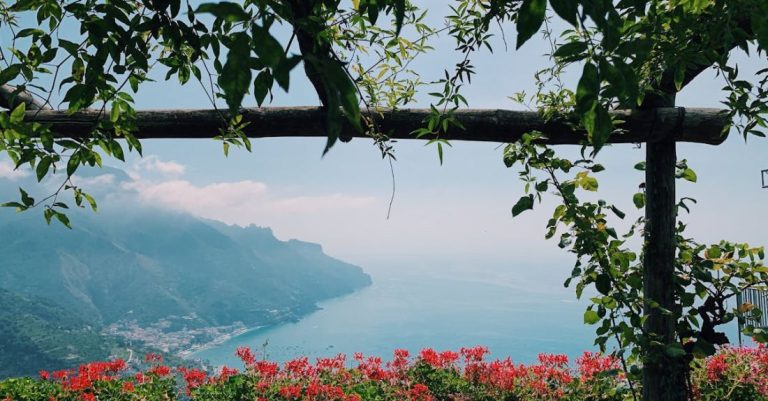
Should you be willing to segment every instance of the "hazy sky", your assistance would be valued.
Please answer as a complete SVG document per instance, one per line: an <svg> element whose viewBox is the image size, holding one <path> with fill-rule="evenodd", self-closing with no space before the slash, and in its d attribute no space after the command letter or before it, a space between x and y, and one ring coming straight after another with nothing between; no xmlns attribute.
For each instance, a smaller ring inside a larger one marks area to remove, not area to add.
<svg viewBox="0 0 768 401"><path fill-rule="evenodd" d="M364 266L382 266L403 261L479 265L504 263L535 268L557 266L560 277L570 270L571 258L558 249L555 242L543 240L544 227L552 209L551 202L513 220L509 209L523 192L515 169L505 169L497 144L454 142L440 167L435 149L417 141L399 141L395 147L398 160L394 165L397 189L390 219L385 219L392 186L389 167L369 140L356 139L347 144L338 144L322 159L324 139L255 139L252 153L235 150L225 159L219 142L203 140L185 141L145 140L143 161L132 157L125 165L111 160L110 165L132 172L132 187L143 201L229 223L271 226L280 239L296 238L322 243L327 253ZM723 146L679 144L679 158L687 158L700 177L697 184L680 183L679 194L699 199L691 217L683 216L690 224L690 234L702 241L715 241L723 238L760 244L768 243L765 231L768 191L760 188L760 170L768 168L768 141L755 138L747 142L733 134ZM478 73L464 93L473 108L520 108L506 98L519 90L533 91L533 73L548 62L542 55L549 49L543 41L532 40L519 51L506 50L499 38L493 55L485 51L472 57ZM598 158L608 169L600 174L600 196L621 206L631 219L640 215L630 201L644 175L632 166L644 158L644 150L630 144L605 148ZM196 82L184 87L165 83L137 95L137 108L206 108L210 106ZM717 107L722 96L722 83L707 71L679 96L679 106ZM450 38L435 39L436 51L413 64L426 80L440 77L444 68L451 68L458 56L453 53ZM291 93L277 95L272 105L318 105L317 98L298 67L292 78ZM743 72L757 70L758 62L738 54ZM446 3L433 1L429 12L438 15L445 12ZM0 177L11 177L7 164L0 163ZM514 42L514 28L509 24L505 29L508 41ZM575 154L574 147L560 147L563 152ZM249 97L247 105L256 103Z"/></svg>

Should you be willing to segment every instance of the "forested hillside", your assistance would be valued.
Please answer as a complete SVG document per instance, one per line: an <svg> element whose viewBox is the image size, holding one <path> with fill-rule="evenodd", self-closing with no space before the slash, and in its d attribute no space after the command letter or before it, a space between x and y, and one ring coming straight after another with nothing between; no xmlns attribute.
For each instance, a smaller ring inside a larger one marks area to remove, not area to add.
<svg viewBox="0 0 768 401"><path fill-rule="evenodd" d="M359 268L325 255L319 245L295 240L283 241L276 239L269 228L229 226L169 210L116 202L105 202L99 213L72 211L73 229L57 224L48 225L37 211L17 214L5 208L0 216L0 287L3 291L3 304L15 306L3 309L2 356L27 355L15 365L23 366L25 358L38 361L33 365L49 367L63 361L80 361L106 358L114 344L98 340L100 335L108 335L175 354L239 330L293 320L315 309L318 301L346 294L370 284L370 277ZM73 337L70 349L59 349L45 344L71 344L52 340L58 336ZM25 370L4 369L0 374L29 373ZM13 190L9 184L3 188L6 194Z"/></svg>

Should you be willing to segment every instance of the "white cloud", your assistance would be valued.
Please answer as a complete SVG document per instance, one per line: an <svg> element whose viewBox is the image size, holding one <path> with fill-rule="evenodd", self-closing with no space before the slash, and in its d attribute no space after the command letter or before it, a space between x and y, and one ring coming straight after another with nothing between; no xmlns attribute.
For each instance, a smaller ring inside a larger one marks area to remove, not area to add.
<svg viewBox="0 0 768 401"><path fill-rule="evenodd" d="M25 169L14 169L14 165L9 161L0 161L0 178L5 178L13 181L29 176L30 173Z"/></svg>
<svg viewBox="0 0 768 401"><path fill-rule="evenodd" d="M111 186L115 183L116 177L112 174L104 174L93 177L80 177L76 175L71 178L74 184L80 187L88 188L97 187Z"/></svg>
<svg viewBox="0 0 768 401"><path fill-rule="evenodd" d="M164 161L155 155L148 155L138 161L135 165L136 170L154 172L169 176L180 176L184 174L186 170L185 166L174 161Z"/></svg>
<svg viewBox="0 0 768 401"><path fill-rule="evenodd" d="M174 180L154 182L137 180L124 185L124 188L135 190L142 202L188 212L201 217L222 221L226 223L244 225L252 224L267 225L274 223L276 217L300 214L318 214L339 212L368 207L377 200L369 196L354 196L339 194L304 196L279 196L272 193L266 184L249 180L217 183L205 185L197 185L185 180Z"/></svg>

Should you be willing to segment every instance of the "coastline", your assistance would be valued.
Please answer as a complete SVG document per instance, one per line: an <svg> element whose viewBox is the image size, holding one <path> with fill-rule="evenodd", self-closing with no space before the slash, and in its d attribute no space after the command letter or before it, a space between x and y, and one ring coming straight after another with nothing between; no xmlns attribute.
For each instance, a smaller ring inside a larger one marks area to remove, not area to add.
<svg viewBox="0 0 768 401"><path fill-rule="evenodd" d="M297 308L268 323L252 326L239 328L231 332L219 336L210 341L203 343L194 345L176 354L178 357L189 360L195 360L194 356L196 354L221 345L240 336L245 335L260 330L279 326L288 323L295 323L315 312L325 309L320 304L325 302L344 298L371 287L372 283L367 285L353 290L347 293L325 299L319 300L310 306L306 306Z"/></svg>
<svg viewBox="0 0 768 401"><path fill-rule="evenodd" d="M176 354L181 358L188 359L197 353L222 344L241 335L264 328L272 326L270 325L259 325L261 326L248 327L237 329L230 333L219 336L208 342L194 345Z"/></svg>
<svg viewBox="0 0 768 401"><path fill-rule="evenodd" d="M252 326L242 327L228 333L223 334L210 341L204 343L193 345L186 349L175 354L184 359L194 359L194 355L198 353L223 344L230 340L249 333L267 328L274 327L287 323L296 322L309 315L321 309L316 303L308 307L300 307L272 320L271 322Z"/></svg>

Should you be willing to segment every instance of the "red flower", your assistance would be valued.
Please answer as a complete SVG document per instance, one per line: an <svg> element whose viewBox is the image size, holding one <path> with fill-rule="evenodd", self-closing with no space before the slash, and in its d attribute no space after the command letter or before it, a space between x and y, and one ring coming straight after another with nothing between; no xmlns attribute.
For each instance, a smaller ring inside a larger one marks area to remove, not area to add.
<svg viewBox="0 0 768 401"><path fill-rule="evenodd" d="M145 375L142 373L140 372L135 374L135 378L138 384L142 384L149 381L149 378Z"/></svg>
<svg viewBox="0 0 768 401"><path fill-rule="evenodd" d="M39 376L41 380L45 380L45 381L49 380L50 376L50 374L48 371L42 370L40 371L39 372Z"/></svg>
<svg viewBox="0 0 768 401"><path fill-rule="evenodd" d="M728 368L728 364L726 358L728 354L722 353L714 356L708 360L707 365L707 375L709 380L713 381L717 381L721 379Z"/></svg>
<svg viewBox="0 0 768 401"><path fill-rule="evenodd" d="M277 375L279 371L279 367L277 363L266 361L258 361L253 363L253 367L259 374L262 378L269 378L273 377Z"/></svg>
<svg viewBox="0 0 768 401"><path fill-rule="evenodd" d="M168 366L162 365L158 365L149 370L148 373L157 375L159 377L164 377L170 375L171 371L171 370Z"/></svg>
<svg viewBox="0 0 768 401"><path fill-rule="evenodd" d="M465 362L482 362L485 355L489 354L489 348L482 346L478 346L471 348L466 348L462 347L460 350L461 354L465 359Z"/></svg>
<svg viewBox="0 0 768 401"><path fill-rule="evenodd" d="M610 355L604 356L599 353L585 352L582 356L577 359L579 373L583 381L587 381L592 379L601 373L611 370L615 370L619 368L619 362L617 358Z"/></svg>
<svg viewBox="0 0 768 401"><path fill-rule="evenodd" d="M226 366L222 366L221 370L217 379L219 381L225 381L230 377L234 375L238 374L238 370L234 368L230 368Z"/></svg>
<svg viewBox="0 0 768 401"><path fill-rule="evenodd" d="M429 389L426 385L419 383L412 385L412 388L408 391L409 400L416 401L430 401L434 400L430 393Z"/></svg>
<svg viewBox="0 0 768 401"><path fill-rule="evenodd" d="M380 381L388 379L390 377L390 373L382 367L382 362L381 358L372 356L364 359L361 353L356 353L355 358L359 364L357 368L367 379Z"/></svg>
<svg viewBox="0 0 768 401"><path fill-rule="evenodd" d="M318 358L316 365L318 370L322 371L326 371L330 372L343 370L345 367L346 359L346 355L342 354L338 354L336 357L330 358Z"/></svg>
<svg viewBox="0 0 768 401"><path fill-rule="evenodd" d="M288 374L293 376L299 378L303 376L314 376L314 372L313 368L310 364L307 357L300 357L284 363L285 369Z"/></svg>
<svg viewBox="0 0 768 401"><path fill-rule="evenodd" d="M439 354L431 348L422 349L419 355L419 359L424 362L432 366L437 368L441 366Z"/></svg>
<svg viewBox="0 0 768 401"><path fill-rule="evenodd" d="M54 379L60 381L66 379L69 375L73 373L71 370L60 370L58 371L54 371L53 374Z"/></svg>
<svg viewBox="0 0 768 401"><path fill-rule="evenodd" d="M135 389L134 383L127 381L122 383L122 391L125 393L132 393Z"/></svg>
<svg viewBox="0 0 768 401"><path fill-rule="evenodd" d="M186 390L189 395L192 389L196 388L204 384L207 376L206 372L198 369L188 369L181 366L178 370L182 375L186 383Z"/></svg>
<svg viewBox="0 0 768 401"><path fill-rule="evenodd" d="M249 347L238 347L236 351L236 355L242 360L246 367L252 366L255 362L255 358Z"/></svg>
<svg viewBox="0 0 768 401"><path fill-rule="evenodd" d="M539 363L545 366L550 367L564 367L568 365L568 358L566 355L554 354L546 354L542 353L538 355Z"/></svg>
<svg viewBox="0 0 768 401"><path fill-rule="evenodd" d="M405 374L405 370L410 366L409 358L410 354L408 350L402 349L396 349L394 352L394 356L392 361L387 365L392 371L401 375Z"/></svg>
<svg viewBox="0 0 768 401"><path fill-rule="evenodd" d="M155 353L147 353L145 356L145 362L152 363L162 363L163 361L163 356L159 354Z"/></svg>
<svg viewBox="0 0 768 401"><path fill-rule="evenodd" d="M281 387L279 391L280 395L284 398L291 399L298 399L301 395L301 387L297 385L288 385Z"/></svg>

